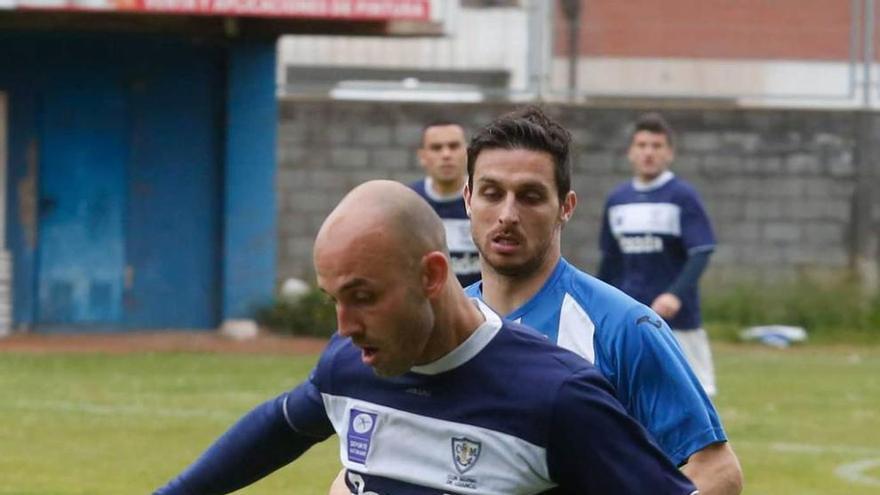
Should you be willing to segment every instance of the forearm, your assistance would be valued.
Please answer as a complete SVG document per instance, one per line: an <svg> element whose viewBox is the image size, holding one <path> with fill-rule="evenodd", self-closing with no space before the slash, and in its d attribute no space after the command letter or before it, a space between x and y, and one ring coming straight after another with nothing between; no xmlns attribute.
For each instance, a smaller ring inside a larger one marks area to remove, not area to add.
<svg viewBox="0 0 880 495"><path fill-rule="evenodd" d="M201 457L170 483L156 491L154 495L209 495L229 493L252 483L292 461L319 440L296 432L286 421L283 410L284 395L269 401L257 407L240 420L203 453Z"/></svg>
<svg viewBox="0 0 880 495"><path fill-rule="evenodd" d="M711 251L702 251L690 255L679 274L670 286L666 291L675 295L680 298L683 292L692 287L695 287L707 266L711 255Z"/></svg>
<svg viewBox="0 0 880 495"><path fill-rule="evenodd" d="M743 489L743 475L737 457L727 442L713 444L694 454L690 457L687 464L681 468L684 474L690 478L699 490L700 495L739 495Z"/></svg>
<svg viewBox="0 0 880 495"><path fill-rule="evenodd" d="M346 471L344 467L338 474L331 485L328 495L351 495L351 491L347 487L344 477Z"/></svg>

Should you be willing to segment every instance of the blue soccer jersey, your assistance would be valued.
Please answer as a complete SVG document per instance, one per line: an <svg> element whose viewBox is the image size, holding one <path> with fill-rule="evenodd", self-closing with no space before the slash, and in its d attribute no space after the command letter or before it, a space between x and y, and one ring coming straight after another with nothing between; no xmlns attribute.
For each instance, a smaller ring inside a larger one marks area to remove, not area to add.
<svg viewBox="0 0 880 495"><path fill-rule="evenodd" d="M596 366L614 388L616 396L630 414L646 428L670 459L677 465L684 463L692 454L713 443L727 440L717 412L688 365L666 323L651 310L615 288L576 269L565 260L561 259L542 288L528 302L504 317L537 329L551 341L578 354ZM476 283L465 290L470 296L482 298L482 283Z"/></svg>
<svg viewBox="0 0 880 495"><path fill-rule="evenodd" d="M429 178L412 183L410 187L427 201L442 220L444 227L453 270L460 283L465 287L479 280L480 276L479 255L478 250L472 239L470 227L470 220L467 214L463 196L460 194L453 197L440 197L431 190Z"/></svg>
<svg viewBox="0 0 880 495"><path fill-rule="evenodd" d="M552 344L531 329L501 319L481 303L486 320L463 344L438 360L393 378L379 377L361 361L360 351L348 338L333 337L307 383L254 410L229 431L185 473L157 494L224 493L250 482L292 460L308 446L337 432L346 482L352 493L363 495L536 494L695 494L695 487L654 444L641 426L627 415L598 371L578 356ZM234 473L239 470L247 471L245 478Z"/></svg>
<svg viewBox="0 0 880 495"><path fill-rule="evenodd" d="M667 291L679 275L689 256L695 253L714 250L716 242L708 216L695 189L689 184L667 171L648 185L629 180L613 191L606 202L600 245L604 257L617 260L620 270L607 281L642 303L650 305L657 296ZM682 289L678 295L682 303L681 310L668 322L673 329L695 329L701 327L698 286L694 284Z"/></svg>

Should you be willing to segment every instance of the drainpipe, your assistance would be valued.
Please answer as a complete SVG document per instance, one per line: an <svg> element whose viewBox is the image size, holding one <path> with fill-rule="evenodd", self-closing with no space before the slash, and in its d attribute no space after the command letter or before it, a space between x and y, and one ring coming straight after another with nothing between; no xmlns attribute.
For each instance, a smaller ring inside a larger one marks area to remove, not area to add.
<svg viewBox="0 0 880 495"><path fill-rule="evenodd" d="M560 4L568 25L568 90L571 100L574 101L578 90L578 80L579 46L581 26L580 20L581 8L581 0L560 0Z"/></svg>

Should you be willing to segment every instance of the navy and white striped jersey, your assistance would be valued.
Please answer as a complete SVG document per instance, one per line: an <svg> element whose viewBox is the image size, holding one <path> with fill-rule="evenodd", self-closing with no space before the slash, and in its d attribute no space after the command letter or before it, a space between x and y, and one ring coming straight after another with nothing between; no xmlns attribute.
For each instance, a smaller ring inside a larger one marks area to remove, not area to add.
<svg viewBox="0 0 880 495"><path fill-rule="evenodd" d="M691 185L666 171L649 184L627 181L612 192L606 202L600 244L603 257L616 260L613 266L619 266L618 273L610 274L608 281L642 303L650 305L657 296L667 291L679 275L689 256L695 253L714 250L716 242L708 216L696 191ZM681 309L669 323L673 329L695 329L701 327L698 286L694 284L684 288L678 295L682 303Z"/></svg>
<svg viewBox="0 0 880 495"><path fill-rule="evenodd" d="M453 270L462 286L466 287L480 279L479 253L477 248L473 241L470 228L470 220L467 214L464 200L461 194L451 197L441 197L431 191L430 177L410 184L410 187L427 201L442 220L444 227Z"/></svg>
<svg viewBox="0 0 880 495"><path fill-rule="evenodd" d="M615 396L632 416L645 427L673 463L680 466L694 453L713 443L727 440L716 411L684 358L672 333L665 322L651 310L615 288L575 268L564 259L560 260L544 286L528 301L505 317L536 329L561 347L571 350L595 365L613 387ZM482 298L482 282L467 287L468 296Z"/></svg>
<svg viewBox="0 0 880 495"><path fill-rule="evenodd" d="M347 339L333 338L309 380L285 401L286 416L291 427L300 432L324 431L328 420L340 438L340 457L345 467L347 484L354 494L530 494L555 493L602 494L693 494L696 489L660 451L644 431L615 400L608 385L595 368L572 353L551 344L538 333L514 323L504 322L484 305L480 306L488 320L463 344L439 360L395 378L378 377L361 362L359 349Z"/></svg>

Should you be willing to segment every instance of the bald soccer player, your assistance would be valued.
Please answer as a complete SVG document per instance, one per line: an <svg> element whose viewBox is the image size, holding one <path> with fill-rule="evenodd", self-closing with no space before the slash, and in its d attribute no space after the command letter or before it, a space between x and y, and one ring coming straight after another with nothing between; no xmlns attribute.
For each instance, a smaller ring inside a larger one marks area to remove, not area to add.
<svg viewBox="0 0 880 495"><path fill-rule="evenodd" d="M694 494L696 489L648 438L644 430L626 414L597 370L576 355L554 345L533 330L500 319L490 308L466 296L451 270L441 220L415 192L395 182L373 180L351 191L325 221L315 241L314 260L319 286L335 302L339 332L332 338L307 382L255 408L214 443L194 464L155 494L225 494L246 486L291 462L311 446L337 432L347 488L358 495L413 494L530 494L553 493L603 494Z"/></svg>

